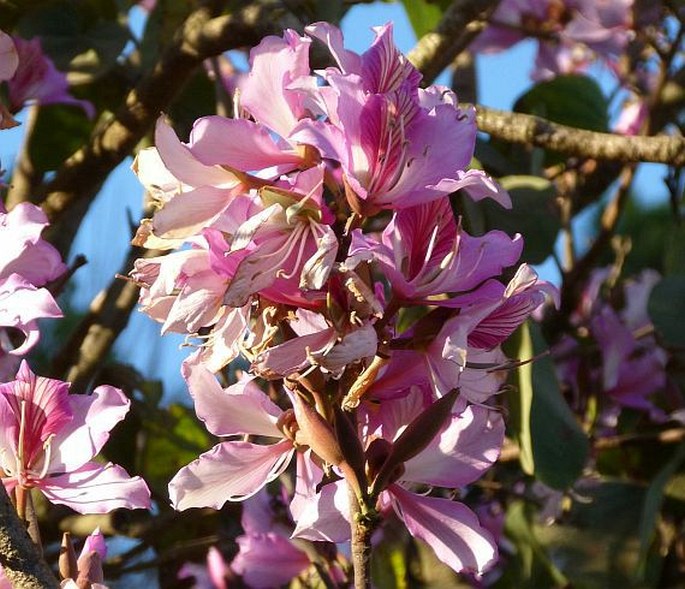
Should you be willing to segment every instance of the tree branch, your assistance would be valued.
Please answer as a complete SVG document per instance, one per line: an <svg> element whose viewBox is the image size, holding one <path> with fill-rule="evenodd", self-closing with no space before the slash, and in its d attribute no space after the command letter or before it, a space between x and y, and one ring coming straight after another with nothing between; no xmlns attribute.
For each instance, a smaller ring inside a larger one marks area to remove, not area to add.
<svg viewBox="0 0 685 589"><path fill-rule="evenodd" d="M4 485L0 483L0 562L6 576L14 587L20 587L24 589L44 589L59 588L59 583L42 557L38 549L29 536L24 525L19 518L7 494Z"/></svg>
<svg viewBox="0 0 685 589"><path fill-rule="evenodd" d="M428 33L422 37L408 55L409 61L423 73L425 83L430 83L453 61L460 52L464 50L485 26L488 18L498 5L500 0L455 0L444 13L442 18L435 30Z"/></svg>
<svg viewBox="0 0 685 589"><path fill-rule="evenodd" d="M624 162L649 162L662 163L678 167L685 165L685 138L676 136L624 136L585 130L554 123L541 117L520 113L507 112L477 105L477 129L494 137L511 143L531 145L548 149L572 156Z"/></svg>
<svg viewBox="0 0 685 589"><path fill-rule="evenodd" d="M209 8L203 6L189 16L155 68L130 91L123 105L112 119L98 127L87 144L71 156L60 168L53 179L38 190L38 198L52 225L46 234L50 240L65 257L68 252L77 230L91 203L111 171L128 156L151 127L162 111L169 105L198 66L207 58L231 49L257 44L263 36L282 31L286 14L280 3L254 2L236 13L213 18Z"/></svg>

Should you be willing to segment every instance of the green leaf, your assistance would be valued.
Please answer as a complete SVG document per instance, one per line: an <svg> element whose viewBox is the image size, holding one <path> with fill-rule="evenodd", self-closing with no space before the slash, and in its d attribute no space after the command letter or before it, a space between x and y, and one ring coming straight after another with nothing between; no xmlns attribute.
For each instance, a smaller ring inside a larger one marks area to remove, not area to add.
<svg viewBox="0 0 685 589"><path fill-rule="evenodd" d="M664 260L664 269L666 274L678 274L685 275L685 225L681 224L673 227L666 241Z"/></svg>
<svg viewBox="0 0 685 589"><path fill-rule="evenodd" d="M542 263L551 254L561 226L555 203L556 191L553 185L548 180L536 176L514 175L500 178L499 182L512 196L513 208L509 211L492 202L481 202L488 229L500 229L512 236L516 233L521 233L524 238L524 248L521 260L534 264Z"/></svg>
<svg viewBox="0 0 685 589"><path fill-rule="evenodd" d="M532 373L533 396L530 412L530 433L536 477L550 487L561 490L570 487L581 474L589 455L589 441L562 395L551 358L546 355L533 362ZM547 348L537 324L529 323L534 355L542 354Z"/></svg>
<svg viewBox="0 0 685 589"><path fill-rule="evenodd" d="M539 83L517 100L514 107L514 111L540 116L554 122L579 128L597 131L608 131L608 103L596 81L588 77L580 75L566 75L557 77L552 80Z"/></svg>
<svg viewBox="0 0 685 589"><path fill-rule="evenodd" d="M142 458L144 475L147 481L163 489L179 469L195 459L211 445L210 436L198 419L192 409L178 404L169 405L168 410L161 410L151 413L144 422L145 430L147 434Z"/></svg>
<svg viewBox="0 0 685 589"><path fill-rule="evenodd" d="M87 84L113 67L129 39L128 29L123 22L119 20L115 2L111 0L92 0L84 2L74 2L63 0L49 3L26 15L19 24L18 28L21 35L27 38L39 36L44 50L52 59L58 69L69 73L69 81L73 84Z"/></svg>
<svg viewBox="0 0 685 589"><path fill-rule="evenodd" d="M518 390L518 395L510 395L508 401L510 413L509 423L513 430L520 450L519 459L523 472L529 475L533 475L535 470L530 426L530 416L533 397L533 386L532 381L533 367L532 363L526 363L518 368L514 376L516 386ZM521 359L528 359L534 356L532 341L528 324L523 324L510 339L510 345L515 346L516 356Z"/></svg>
<svg viewBox="0 0 685 589"><path fill-rule="evenodd" d="M54 104L40 107L36 123L29 147L29 153L32 161L37 171L44 172L55 170L73 153L85 143L90 136L93 122L89 120L81 108L75 106Z"/></svg>
<svg viewBox="0 0 685 589"><path fill-rule="evenodd" d="M667 486L685 458L685 444L681 444L671 459L652 480L647 490L642 509L640 519L640 568L643 569L651 542L654 536L658 517L660 511L664 500L665 492Z"/></svg>
<svg viewBox="0 0 685 589"><path fill-rule="evenodd" d="M522 501L515 501L508 507L505 523L505 531L508 537L516 547L515 560L511 568L517 569L518 577L516 584L512 584L513 578L506 579L502 587L569 587L569 581L566 577L555 565L538 539L531 521L534 516L531 506L526 504Z"/></svg>
<svg viewBox="0 0 685 589"><path fill-rule="evenodd" d="M402 3L408 18L418 39L436 27L442 16L444 11L451 2L447 0L403 0Z"/></svg>
<svg viewBox="0 0 685 589"><path fill-rule="evenodd" d="M676 274L664 277L654 288L651 293L648 305L648 313L657 331L667 346L685 347L685 275Z"/></svg>

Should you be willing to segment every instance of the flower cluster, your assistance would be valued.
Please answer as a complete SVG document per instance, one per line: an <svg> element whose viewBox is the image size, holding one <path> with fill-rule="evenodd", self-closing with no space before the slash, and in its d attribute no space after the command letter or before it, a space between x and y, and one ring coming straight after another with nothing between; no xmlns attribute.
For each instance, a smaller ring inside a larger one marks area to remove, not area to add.
<svg viewBox="0 0 685 589"><path fill-rule="evenodd" d="M188 144L180 141L164 117L156 124L156 147L140 151L133 168L159 207L153 218L142 222L135 242L172 251L163 256L138 260L130 277L140 285L142 310L170 330L201 341L182 369L197 412L211 433L225 439L178 473L168 487L176 509L221 505L253 496L294 464L296 486L290 509L298 538L339 542L350 539L350 490L366 513L382 518L396 512L412 535L427 541L443 561L456 570L482 571L495 560L494 541L467 506L437 492L427 497L419 488L458 489L476 480L497 459L504 434L503 418L490 402L504 381L506 359L499 346L555 290L523 264L506 284L498 278L518 261L523 239L494 230L478 237L467 234L454 212L448 195L459 190L476 200L489 197L509 207L509 196L481 171L467 169L474 152L476 129L473 109L460 107L453 92L439 85L421 89L419 72L394 48L391 25L377 28L373 44L362 56L345 49L340 30L324 22L306 28L306 37L287 30L282 37L267 37L251 52L249 73L237 84L234 118L204 117L195 122ZM250 361L250 371L225 389L214 375L240 356ZM316 39L324 43L336 65L313 73L309 65L309 47Z"/></svg>
<svg viewBox="0 0 685 589"><path fill-rule="evenodd" d="M589 401L587 391L595 392L599 408L599 423L610 431L614 430L617 418L623 408L628 408L647 412L658 421L666 420L666 413L654 402L654 394L664 389L667 383L666 374L667 352L656 342L653 326L647 312L647 305L652 289L662 277L654 270L646 270L631 280L615 285L614 273L611 268L600 268L593 272L584 290L580 303L571 319L578 337L565 336L555 347L553 351L560 376L570 392L571 405L580 413L585 413Z"/></svg>
<svg viewBox="0 0 685 589"><path fill-rule="evenodd" d="M535 64L534 79L548 79L556 75L585 71L590 64L599 58L611 67L617 67L617 61L632 36L632 10L633 0L616 0L609 2L596 2L592 0L503 0L498 6L491 19L491 23L472 45L473 51L494 52L504 50L527 38L533 38L539 43Z"/></svg>

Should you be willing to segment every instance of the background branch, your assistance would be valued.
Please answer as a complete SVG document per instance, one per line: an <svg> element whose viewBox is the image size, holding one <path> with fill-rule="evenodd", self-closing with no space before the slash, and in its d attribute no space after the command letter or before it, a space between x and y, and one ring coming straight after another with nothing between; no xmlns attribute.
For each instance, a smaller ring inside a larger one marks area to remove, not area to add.
<svg viewBox="0 0 685 589"><path fill-rule="evenodd" d="M445 12L436 29L423 36L408 54L409 61L422 72L424 85L431 83L471 42L483 29L487 23L487 19L497 6L500 0L455 0Z"/></svg>
<svg viewBox="0 0 685 589"><path fill-rule="evenodd" d="M232 14L214 17L209 7L202 7L189 16L155 68L130 91L123 105L113 118L98 127L87 144L71 156L57 171L53 179L39 188L37 197L52 224L47 234L48 238L66 258L81 221L105 180L114 168L133 152L136 145L151 128L162 111L169 105L198 66L207 58L235 48L256 45L264 35L279 32L287 25L286 13L279 3L256 2Z"/></svg>
<svg viewBox="0 0 685 589"><path fill-rule="evenodd" d="M479 130L499 139L512 143L538 146L572 156L626 162L646 162L663 163L677 167L685 165L685 138L677 136L626 136L585 130L554 123L539 116L503 111L477 105L477 125Z"/></svg>

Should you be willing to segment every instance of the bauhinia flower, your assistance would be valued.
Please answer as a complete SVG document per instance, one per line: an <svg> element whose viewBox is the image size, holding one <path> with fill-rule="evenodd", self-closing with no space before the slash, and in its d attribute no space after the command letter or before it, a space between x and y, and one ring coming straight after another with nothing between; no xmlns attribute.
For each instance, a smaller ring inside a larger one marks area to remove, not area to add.
<svg viewBox="0 0 685 589"><path fill-rule="evenodd" d="M50 502L66 505L80 513L104 513L117 508L148 508L150 504L150 492L141 477L130 477L124 469L111 463L105 464L91 460L102 448L109 437L109 431L128 413L130 402L120 390L108 385L101 385L90 395L70 395L68 383L35 375L24 360L14 381L0 384L0 464L3 482L8 492L15 492L20 513L26 492L33 488L39 489Z"/></svg>
<svg viewBox="0 0 685 589"><path fill-rule="evenodd" d="M30 350L39 338L37 319L62 317L62 313L50 292L44 286L62 275L67 270L56 249L40 237L47 224L47 218L40 208L28 203L21 203L14 207L8 214L0 204L0 284L0 380L10 379L18 366L18 358ZM25 340L17 341L10 333L15 330L23 334Z"/></svg>

